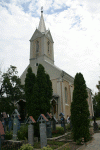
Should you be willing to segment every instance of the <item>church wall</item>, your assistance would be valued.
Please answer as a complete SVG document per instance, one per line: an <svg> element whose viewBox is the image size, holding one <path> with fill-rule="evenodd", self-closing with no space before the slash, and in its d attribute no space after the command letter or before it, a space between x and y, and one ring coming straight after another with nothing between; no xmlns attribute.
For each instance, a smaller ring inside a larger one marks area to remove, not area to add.
<svg viewBox="0 0 100 150"><path fill-rule="evenodd" d="M57 79L52 79L54 80L50 80L52 81L52 85L53 93L57 94Z"/></svg>
<svg viewBox="0 0 100 150"><path fill-rule="evenodd" d="M24 85L25 83L25 81L27 70L28 69L30 65L28 65L24 72L22 74L20 78L21 80L21 84Z"/></svg>
<svg viewBox="0 0 100 150"><path fill-rule="evenodd" d="M90 116L94 116L93 109L92 98L90 93L88 91L88 102L89 108Z"/></svg>
<svg viewBox="0 0 100 150"><path fill-rule="evenodd" d="M63 104L65 117L66 119L68 114L69 115L70 115L70 111L71 101L71 96L70 89L70 85L68 81L63 81ZM65 87L67 90L67 102L66 104L65 91Z"/></svg>
<svg viewBox="0 0 100 150"><path fill-rule="evenodd" d="M58 119L60 119L59 115L62 111L61 102L61 84L60 80L57 80L57 94L59 95L58 102Z"/></svg>

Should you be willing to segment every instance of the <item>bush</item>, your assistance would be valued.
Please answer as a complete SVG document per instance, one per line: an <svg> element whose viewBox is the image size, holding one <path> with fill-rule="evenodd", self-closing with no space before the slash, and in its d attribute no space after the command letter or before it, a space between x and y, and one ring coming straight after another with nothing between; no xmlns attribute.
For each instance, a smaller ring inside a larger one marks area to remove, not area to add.
<svg viewBox="0 0 100 150"><path fill-rule="evenodd" d="M12 138L12 131L8 132L10 131L6 131L5 134L5 140L11 140Z"/></svg>
<svg viewBox="0 0 100 150"><path fill-rule="evenodd" d="M77 140L76 139L76 143L77 145L81 145L82 139L81 138Z"/></svg>
<svg viewBox="0 0 100 150"><path fill-rule="evenodd" d="M24 125L20 127L20 129L17 134L18 140L23 140L28 139L28 125Z"/></svg>
<svg viewBox="0 0 100 150"><path fill-rule="evenodd" d="M64 128L62 127L56 127L56 131L57 130L59 134L64 134Z"/></svg>
<svg viewBox="0 0 100 150"><path fill-rule="evenodd" d="M23 144L20 149L17 150L34 150L34 148L29 144Z"/></svg>
<svg viewBox="0 0 100 150"><path fill-rule="evenodd" d="M53 131L52 132L53 137L59 136L63 134L64 134L64 128L62 127L56 127L56 129L57 130Z"/></svg>
<svg viewBox="0 0 100 150"><path fill-rule="evenodd" d="M54 150L49 146L45 147L43 147L42 150Z"/></svg>
<svg viewBox="0 0 100 150"><path fill-rule="evenodd" d="M66 127L67 132L68 131L71 130L70 125L71 124L67 124Z"/></svg>

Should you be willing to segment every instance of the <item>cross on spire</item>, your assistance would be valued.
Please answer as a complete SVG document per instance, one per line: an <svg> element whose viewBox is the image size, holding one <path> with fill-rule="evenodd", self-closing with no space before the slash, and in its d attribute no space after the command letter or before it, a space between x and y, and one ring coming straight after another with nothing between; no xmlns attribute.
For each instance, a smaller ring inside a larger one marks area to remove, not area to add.
<svg viewBox="0 0 100 150"><path fill-rule="evenodd" d="M43 13L43 5L41 8L41 13Z"/></svg>
<svg viewBox="0 0 100 150"><path fill-rule="evenodd" d="M43 12L43 5L41 8L41 16L39 24L38 29L40 32L45 33L46 32L45 21L44 23Z"/></svg>

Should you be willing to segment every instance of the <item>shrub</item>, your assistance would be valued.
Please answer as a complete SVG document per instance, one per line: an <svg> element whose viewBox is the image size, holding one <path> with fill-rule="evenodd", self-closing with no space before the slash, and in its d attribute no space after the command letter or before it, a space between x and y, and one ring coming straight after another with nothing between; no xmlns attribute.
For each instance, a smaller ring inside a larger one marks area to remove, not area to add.
<svg viewBox="0 0 100 150"><path fill-rule="evenodd" d="M20 127L20 129L17 134L18 140L23 140L28 139L28 125L24 125Z"/></svg>
<svg viewBox="0 0 100 150"><path fill-rule="evenodd" d="M77 140L76 139L76 143L77 145L81 145L82 139L81 138Z"/></svg>
<svg viewBox="0 0 100 150"><path fill-rule="evenodd" d="M42 150L54 150L49 146L45 147L43 147Z"/></svg>
<svg viewBox="0 0 100 150"><path fill-rule="evenodd" d="M64 128L62 127L56 127L56 131L57 130L59 134L64 134Z"/></svg>
<svg viewBox="0 0 100 150"><path fill-rule="evenodd" d="M5 134L5 140L11 140L12 138L12 131L8 132L10 131L6 131Z"/></svg>
<svg viewBox="0 0 100 150"><path fill-rule="evenodd" d="M67 132L68 131L71 130L70 125L71 124L67 124L66 127Z"/></svg>
<svg viewBox="0 0 100 150"><path fill-rule="evenodd" d="M23 144L20 149L17 150L34 150L34 148L29 144Z"/></svg>

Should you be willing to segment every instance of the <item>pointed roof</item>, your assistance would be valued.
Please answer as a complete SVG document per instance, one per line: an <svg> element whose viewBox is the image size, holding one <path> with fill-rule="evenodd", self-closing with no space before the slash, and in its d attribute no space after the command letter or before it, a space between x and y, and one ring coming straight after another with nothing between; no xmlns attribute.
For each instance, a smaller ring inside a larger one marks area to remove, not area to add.
<svg viewBox="0 0 100 150"><path fill-rule="evenodd" d="M43 10L41 10L41 16L39 24L38 29L40 32L46 32L45 22L44 21L43 14Z"/></svg>

